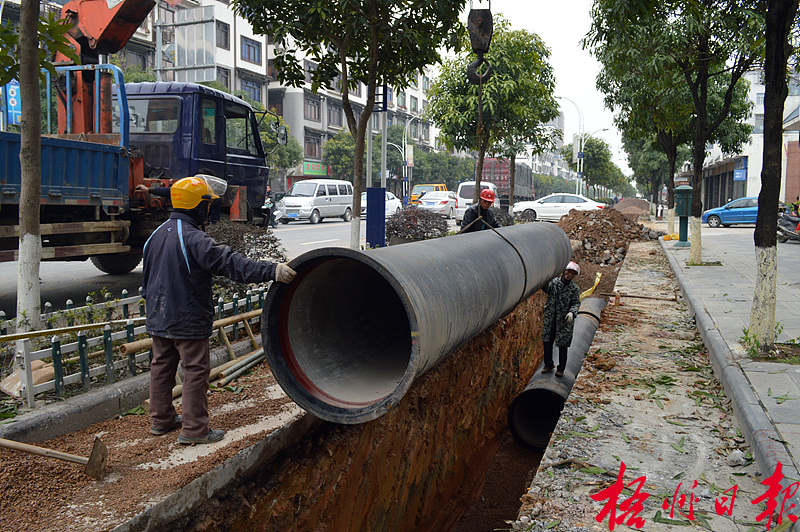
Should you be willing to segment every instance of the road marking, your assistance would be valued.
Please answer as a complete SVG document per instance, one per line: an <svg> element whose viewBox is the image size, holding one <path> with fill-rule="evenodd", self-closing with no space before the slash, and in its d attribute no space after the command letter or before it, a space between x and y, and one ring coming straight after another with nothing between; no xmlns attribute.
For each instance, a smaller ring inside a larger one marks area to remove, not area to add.
<svg viewBox="0 0 800 532"><path fill-rule="evenodd" d="M310 245L321 244L331 242L336 242L341 240L343 239L328 239L330 240L326 240L318 241L301 243L298 245Z"/></svg>

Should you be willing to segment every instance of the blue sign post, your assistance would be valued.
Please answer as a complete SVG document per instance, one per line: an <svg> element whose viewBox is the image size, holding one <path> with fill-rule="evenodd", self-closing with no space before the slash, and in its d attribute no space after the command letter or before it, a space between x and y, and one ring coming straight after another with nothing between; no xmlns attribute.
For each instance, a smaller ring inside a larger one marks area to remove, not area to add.
<svg viewBox="0 0 800 532"><path fill-rule="evenodd" d="M3 93L5 102L6 116L6 124L19 125L21 120L21 107L19 83L15 80L11 80L4 88Z"/></svg>

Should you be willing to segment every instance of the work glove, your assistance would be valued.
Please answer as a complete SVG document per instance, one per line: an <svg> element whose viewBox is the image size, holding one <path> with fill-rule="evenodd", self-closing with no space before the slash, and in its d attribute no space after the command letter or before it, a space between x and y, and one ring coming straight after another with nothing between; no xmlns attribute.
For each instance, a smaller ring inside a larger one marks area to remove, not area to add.
<svg viewBox="0 0 800 532"><path fill-rule="evenodd" d="M290 283L296 276L296 272L285 263L278 263L276 267L275 278L276 281L286 284Z"/></svg>
<svg viewBox="0 0 800 532"><path fill-rule="evenodd" d="M567 324L571 324L573 322L574 316L572 312L568 312L565 317L565 322L566 320Z"/></svg>

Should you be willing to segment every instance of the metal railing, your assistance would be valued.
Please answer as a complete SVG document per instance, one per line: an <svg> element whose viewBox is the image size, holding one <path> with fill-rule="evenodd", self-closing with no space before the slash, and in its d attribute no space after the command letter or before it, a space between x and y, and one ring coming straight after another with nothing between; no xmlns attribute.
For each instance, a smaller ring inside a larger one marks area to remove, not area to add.
<svg viewBox="0 0 800 532"><path fill-rule="evenodd" d="M119 350L120 344L129 344L147 335L143 322L145 310L144 301L141 296L127 297L127 291L123 291L123 297L113 302L107 293L105 303L95 308L89 296L86 306L42 314L48 329L7 335L9 322L0 323L0 342L15 342L14 366L19 373L19 395L29 408L36 408L36 395L54 391L58 398L88 390L104 379L106 385L137 375L150 361L152 353L148 346L146 352L135 351L124 354ZM215 312L217 319L215 323L220 344L233 356L233 351L228 334L236 341L242 327L255 348L256 341L251 326L260 320L260 313L252 311L262 308L266 291L263 287L254 291L248 290L244 299L234 295L231 301L226 302L219 298ZM76 317L88 318L101 316L107 319L103 322L75 324ZM122 313L123 320L113 320L115 313ZM89 337L96 330L102 330L102 335ZM69 385L78 385L68 392ZM42 337L48 337L49 341L42 341ZM57 324L65 325L56 329Z"/></svg>

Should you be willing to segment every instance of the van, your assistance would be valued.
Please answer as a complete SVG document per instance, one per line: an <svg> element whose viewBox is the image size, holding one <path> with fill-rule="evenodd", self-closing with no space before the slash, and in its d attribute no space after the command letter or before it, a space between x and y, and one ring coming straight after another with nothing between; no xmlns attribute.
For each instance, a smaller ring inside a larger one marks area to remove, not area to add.
<svg viewBox="0 0 800 532"><path fill-rule="evenodd" d="M410 202L413 206L417 204L420 196L426 192L435 191L447 191L446 185L442 183L437 183L435 184L418 184L413 186L410 196Z"/></svg>
<svg viewBox="0 0 800 532"><path fill-rule="evenodd" d="M457 191L458 201L458 205L455 212L456 225L460 226L464 216L464 212L472 205L475 186L475 181L470 181L459 183ZM499 198L497 191L497 186L493 183L485 181L481 181L481 190L489 189L495 193L495 200L493 205L496 209L500 207Z"/></svg>
<svg viewBox="0 0 800 532"><path fill-rule="evenodd" d="M325 218L340 217L346 222L350 221L352 216L353 190L352 184L348 181L329 179L311 179L295 182L279 203L284 215L280 220L284 225L293 220L307 220L313 225Z"/></svg>

